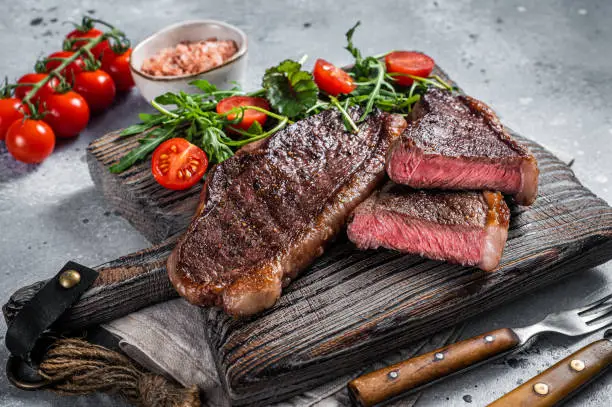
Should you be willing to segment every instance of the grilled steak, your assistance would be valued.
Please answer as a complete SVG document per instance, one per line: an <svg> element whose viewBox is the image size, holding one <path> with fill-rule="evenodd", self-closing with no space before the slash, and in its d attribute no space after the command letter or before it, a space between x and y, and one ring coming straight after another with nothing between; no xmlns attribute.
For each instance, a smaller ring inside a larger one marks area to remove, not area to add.
<svg viewBox="0 0 612 407"><path fill-rule="evenodd" d="M281 290L318 256L322 254L326 243L332 239L345 223L350 212L379 186L384 177L384 159L390 143L401 134L407 124L403 118L381 113L372 115L362 124L357 135L346 132L341 115L335 111L327 111L294 124L256 145L252 145L214 168L208 176L200 207L188 229L168 260L168 270L171 281L180 294L194 304L222 306L227 313L234 315L250 315L272 306L280 296ZM352 117L358 118L359 111L351 110Z"/></svg>
<svg viewBox="0 0 612 407"><path fill-rule="evenodd" d="M410 123L402 138L394 143L389 153L387 163L387 171L391 179L397 183L408 185L414 188L430 188L468 190L494 190L513 195L517 204L530 205L537 198L538 170L536 161L526 148L515 141L506 131L493 111L483 103L468 96L456 96L447 91L436 89L427 92L414 108Z"/></svg>
<svg viewBox="0 0 612 407"><path fill-rule="evenodd" d="M509 221L509 210L501 194L497 192L479 192L426 190L415 190L405 186L389 183L357 207L348 228L348 236L360 249L372 249L383 247L409 253L419 254L429 258L478 267L486 271L494 270L499 263L507 237Z"/></svg>

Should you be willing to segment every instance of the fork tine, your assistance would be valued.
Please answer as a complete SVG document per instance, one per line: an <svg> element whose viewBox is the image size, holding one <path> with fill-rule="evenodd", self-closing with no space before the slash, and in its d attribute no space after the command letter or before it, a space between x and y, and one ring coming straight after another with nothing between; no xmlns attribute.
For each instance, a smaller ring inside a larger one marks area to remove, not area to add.
<svg viewBox="0 0 612 407"><path fill-rule="evenodd" d="M612 310L612 303L603 303L599 305L590 309L579 314L580 317L584 318L592 316L595 318L600 317L598 316L603 316L608 313Z"/></svg>
<svg viewBox="0 0 612 407"><path fill-rule="evenodd" d="M597 318L595 318L587 322L588 327L592 331L598 330L602 328L612 324L612 314L608 314Z"/></svg>
<svg viewBox="0 0 612 407"><path fill-rule="evenodd" d="M592 311L600 306L612 298L612 294L610 294L606 296L589 304L578 310L578 314L581 315L589 312Z"/></svg>

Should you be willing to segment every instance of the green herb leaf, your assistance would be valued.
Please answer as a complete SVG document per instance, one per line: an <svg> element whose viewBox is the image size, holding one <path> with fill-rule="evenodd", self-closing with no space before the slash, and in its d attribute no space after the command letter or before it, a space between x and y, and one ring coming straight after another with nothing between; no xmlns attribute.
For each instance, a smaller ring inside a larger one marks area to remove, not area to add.
<svg viewBox="0 0 612 407"><path fill-rule="evenodd" d="M157 125L161 124L166 118L162 115L154 115L146 122L130 126L126 128L121 131L120 136L128 136L137 134L142 133Z"/></svg>
<svg viewBox="0 0 612 407"><path fill-rule="evenodd" d="M266 92L267 98L273 108L281 114L291 118L295 118L303 114L311 107L317 103L318 89L310 72L300 70L302 66L297 62L290 60L285 60L275 67L269 68L264 75L262 84Z"/></svg>
<svg viewBox="0 0 612 407"><path fill-rule="evenodd" d="M156 103L163 105L180 105L182 101L181 102L181 97L182 95L169 92L166 93L158 96L154 99Z"/></svg>
<svg viewBox="0 0 612 407"><path fill-rule="evenodd" d="M120 173L129 168L137 162L143 160L159 146L164 141L171 138L174 128L170 128L165 130L157 129L150 133L144 138L139 140L140 145L121 158L119 162L109 168L111 173Z"/></svg>
<svg viewBox="0 0 612 407"><path fill-rule="evenodd" d="M201 79L197 79L190 82L189 81L189 85L195 86L203 92L207 94L210 94L217 91L219 89L214 85L209 82L209 81Z"/></svg>
<svg viewBox="0 0 612 407"><path fill-rule="evenodd" d="M222 138L226 137L222 130L212 127L204 128L201 145L208 154L210 163L220 163L231 157L233 153L232 149L222 142Z"/></svg>
<svg viewBox="0 0 612 407"><path fill-rule="evenodd" d="M249 128L248 127L247 133L255 135L259 135L263 134L263 129L261 125L258 121L254 121Z"/></svg>
<svg viewBox="0 0 612 407"><path fill-rule="evenodd" d="M356 48L353 44L352 38L356 29L361 23L360 21L356 21L358 22L350 29L346 32L347 45L344 49L348 50L355 59L355 63L358 64L361 62L362 58L361 52Z"/></svg>

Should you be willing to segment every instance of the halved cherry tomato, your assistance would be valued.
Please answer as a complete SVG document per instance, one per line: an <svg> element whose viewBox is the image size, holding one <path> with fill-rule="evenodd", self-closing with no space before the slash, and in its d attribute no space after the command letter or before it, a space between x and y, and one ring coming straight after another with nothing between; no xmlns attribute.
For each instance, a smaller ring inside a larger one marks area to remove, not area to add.
<svg viewBox="0 0 612 407"><path fill-rule="evenodd" d="M52 129L44 122L40 120L28 119L24 120L17 120L9 127L6 137L6 145L9 152L14 158L22 162L29 163L40 163L53 152L55 144L55 137Z"/></svg>
<svg viewBox="0 0 612 407"><path fill-rule="evenodd" d="M87 31L80 31L76 29L70 32L66 37L67 39L78 38L83 38L83 40L76 40L72 48L75 51L87 44L87 39L96 38L104 34L102 31L95 28L92 28ZM114 58L114 54L108 41L109 40L105 40L95 46L91 50L92 54L99 60L102 60L102 63L104 63L106 59L110 60Z"/></svg>
<svg viewBox="0 0 612 407"><path fill-rule="evenodd" d="M86 127L89 120L90 114L89 108L84 98L74 91L68 91L64 93L55 93L50 95L45 98L45 108L47 113L42 119L50 125L57 137L69 138L77 136Z"/></svg>
<svg viewBox="0 0 612 407"><path fill-rule="evenodd" d="M335 96L339 94L350 94L356 87L354 81L350 75L341 69L330 63L322 59L318 59L315 63L313 74L315 82L319 88L330 95Z"/></svg>
<svg viewBox="0 0 612 407"><path fill-rule="evenodd" d="M48 95L53 93L56 87L59 82L57 78L53 77L40 89L36 93L33 98L33 101L41 100L45 99ZM17 82L17 84L26 83L30 83L34 84L37 83L49 75L45 73L28 73L21 77ZM17 86L14 93L16 98L23 99L27 95L32 88L32 86Z"/></svg>
<svg viewBox="0 0 612 407"><path fill-rule="evenodd" d="M30 112L26 105L22 105L21 99L15 98L5 98L0 100L0 140L4 140L8 129L15 121L23 119L25 113Z"/></svg>
<svg viewBox="0 0 612 407"><path fill-rule="evenodd" d="M83 71L84 61L79 57L60 72L68 81L71 81L73 76ZM51 54L46 58L62 58L66 59L74 55L74 52L70 51L59 51ZM63 61L57 60L51 60L46 63L45 68L47 72L49 72L58 67Z"/></svg>
<svg viewBox="0 0 612 407"><path fill-rule="evenodd" d="M237 107L244 106L252 106L259 107L266 110L270 110L270 106L266 98L245 96L231 96L220 101L217 105L216 109L217 113L222 114L232 110ZM266 123L267 116L265 113L250 109L246 109L244 113L242 120L237 124L231 126L244 130L248 130L252 124L256 121L262 126ZM227 116L229 120L233 120L238 116L235 114L230 114Z"/></svg>
<svg viewBox="0 0 612 407"><path fill-rule="evenodd" d="M114 53L114 58L105 64L102 65L102 70L106 71L112 78L115 83L117 91L122 92L127 91L135 85L130 68L129 63L132 50L130 48L125 53L118 55Z"/></svg>
<svg viewBox="0 0 612 407"><path fill-rule="evenodd" d="M152 157L152 173L155 179L158 183L166 188L174 190L181 190L189 188L197 183L203 176L206 171L208 164L208 158L205 152L198 147L181 138L173 138L164 142L159 146L155 150Z"/></svg>
<svg viewBox="0 0 612 407"><path fill-rule="evenodd" d="M108 108L113 102L116 92L115 84L110 75L100 69L93 71L85 71L76 75L73 89L85 99L91 111L95 113L101 112Z"/></svg>
<svg viewBox="0 0 612 407"><path fill-rule="evenodd" d="M431 73L435 65L435 63L433 59L426 55L421 53L408 51L396 51L388 54L385 58L387 72L392 73L410 74L411 75L421 77L428 77ZM409 86L413 83L413 79L406 76L401 76L400 75L393 77L399 85Z"/></svg>

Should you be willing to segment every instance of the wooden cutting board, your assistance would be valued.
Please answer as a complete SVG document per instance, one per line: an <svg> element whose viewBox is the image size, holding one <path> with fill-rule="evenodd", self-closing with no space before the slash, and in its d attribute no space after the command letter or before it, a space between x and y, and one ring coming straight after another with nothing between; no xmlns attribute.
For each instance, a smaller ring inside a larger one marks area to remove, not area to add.
<svg viewBox="0 0 612 407"><path fill-rule="evenodd" d="M612 259L612 208L580 184L569 167L537 144L515 135L529 146L538 160L541 173L539 198L532 207L511 206L512 214L508 242L498 271L491 273L388 251L357 251L343 234L326 254L286 289L275 307L250 320L235 320L213 308L203 309L208 321L207 332L222 380L235 405L257 405L281 399L301 392L365 365L400 347L550 283L570 273L587 269ZM184 230L197 204L200 186L181 192L168 191L157 185L151 176L148 162L142 163L119 175L110 174L107 167L135 145L137 137L121 138L114 132L92 143L88 151L88 161L94 182L114 207L152 242L158 242ZM174 295L165 278L163 260L175 241L171 239L152 249L108 264L105 280L66 317L66 326L79 326L104 320ZM117 306L100 318L99 313L111 297ZM117 290L123 293L120 302L116 294Z"/></svg>

